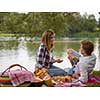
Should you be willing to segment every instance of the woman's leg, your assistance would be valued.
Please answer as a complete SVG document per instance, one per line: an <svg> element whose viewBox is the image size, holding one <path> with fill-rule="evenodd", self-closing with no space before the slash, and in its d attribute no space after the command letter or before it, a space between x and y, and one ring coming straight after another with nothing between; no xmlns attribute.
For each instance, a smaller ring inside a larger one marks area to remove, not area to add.
<svg viewBox="0 0 100 100"><path fill-rule="evenodd" d="M67 73L62 69L53 65L51 65L48 71L51 77L52 76L56 76L63 75L67 75Z"/></svg>

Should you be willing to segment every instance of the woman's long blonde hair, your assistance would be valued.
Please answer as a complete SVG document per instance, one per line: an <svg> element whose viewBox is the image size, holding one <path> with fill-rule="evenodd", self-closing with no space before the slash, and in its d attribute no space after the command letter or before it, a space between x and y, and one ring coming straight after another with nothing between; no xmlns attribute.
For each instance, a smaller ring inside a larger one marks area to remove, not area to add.
<svg viewBox="0 0 100 100"><path fill-rule="evenodd" d="M44 43L45 43L46 46L49 52L50 51L53 49L54 44L52 43L51 42L51 36L55 34L53 30L50 29L46 31L42 34L42 40L40 40Z"/></svg>

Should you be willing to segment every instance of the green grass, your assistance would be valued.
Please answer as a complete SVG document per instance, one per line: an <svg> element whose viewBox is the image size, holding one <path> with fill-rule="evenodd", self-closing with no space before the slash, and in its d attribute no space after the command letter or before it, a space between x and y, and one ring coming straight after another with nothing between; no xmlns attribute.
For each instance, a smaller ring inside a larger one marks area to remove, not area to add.
<svg viewBox="0 0 100 100"><path fill-rule="evenodd" d="M93 73L91 74L96 75L100 75L100 71L93 71Z"/></svg>
<svg viewBox="0 0 100 100"><path fill-rule="evenodd" d="M14 34L10 34L0 33L0 37L5 37L14 36Z"/></svg>
<svg viewBox="0 0 100 100"><path fill-rule="evenodd" d="M100 84L88 84L87 88L88 87L100 87ZM92 75L100 75L100 71L93 71Z"/></svg>

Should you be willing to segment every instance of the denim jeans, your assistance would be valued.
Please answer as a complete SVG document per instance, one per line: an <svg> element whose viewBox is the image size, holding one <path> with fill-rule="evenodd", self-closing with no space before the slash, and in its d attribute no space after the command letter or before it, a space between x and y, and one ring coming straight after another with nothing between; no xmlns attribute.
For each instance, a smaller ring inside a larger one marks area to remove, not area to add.
<svg viewBox="0 0 100 100"><path fill-rule="evenodd" d="M63 69L65 70L65 73L66 71L68 75L73 75L76 71L77 69L78 71L77 63L74 59L72 62L72 68L67 68Z"/></svg>
<svg viewBox="0 0 100 100"><path fill-rule="evenodd" d="M72 68L66 68L64 69L67 74L70 75L74 75L72 74L77 73L78 69L77 65L73 65L75 66L72 66Z"/></svg>
<svg viewBox="0 0 100 100"><path fill-rule="evenodd" d="M67 74L64 70L60 68L53 65L54 64L50 65L50 68L48 69L48 73L52 76L67 75Z"/></svg>
<svg viewBox="0 0 100 100"><path fill-rule="evenodd" d="M74 70L73 68L66 68L64 69L67 74L69 75L73 75L75 71Z"/></svg>

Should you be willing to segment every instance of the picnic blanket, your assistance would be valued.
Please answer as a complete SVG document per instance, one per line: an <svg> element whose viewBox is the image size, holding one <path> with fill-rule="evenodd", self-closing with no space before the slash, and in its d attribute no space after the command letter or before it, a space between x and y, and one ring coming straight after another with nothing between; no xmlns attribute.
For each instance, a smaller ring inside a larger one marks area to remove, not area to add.
<svg viewBox="0 0 100 100"><path fill-rule="evenodd" d="M100 76L95 75L91 75L89 78L88 83L100 84Z"/></svg>
<svg viewBox="0 0 100 100"><path fill-rule="evenodd" d="M99 84L100 86L100 76L98 75L92 75L88 77L90 78L89 79L87 83L84 83L78 80L76 82L72 82L68 83L67 82L63 83L64 82L59 82L54 86L57 87L86 87L87 86L88 88L88 85L93 86L91 85Z"/></svg>
<svg viewBox="0 0 100 100"><path fill-rule="evenodd" d="M55 87L83 87L88 86L86 84L82 83L82 82L77 80L76 82L64 82L66 83L60 82L55 85Z"/></svg>
<svg viewBox="0 0 100 100"><path fill-rule="evenodd" d="M8 75L10 79L13 86L18 86L23 83L26 82L33 82L34 81L34 77L32 72L24 70L20 70L18 69L16 70L15 70L8 72Z"/></svg>

